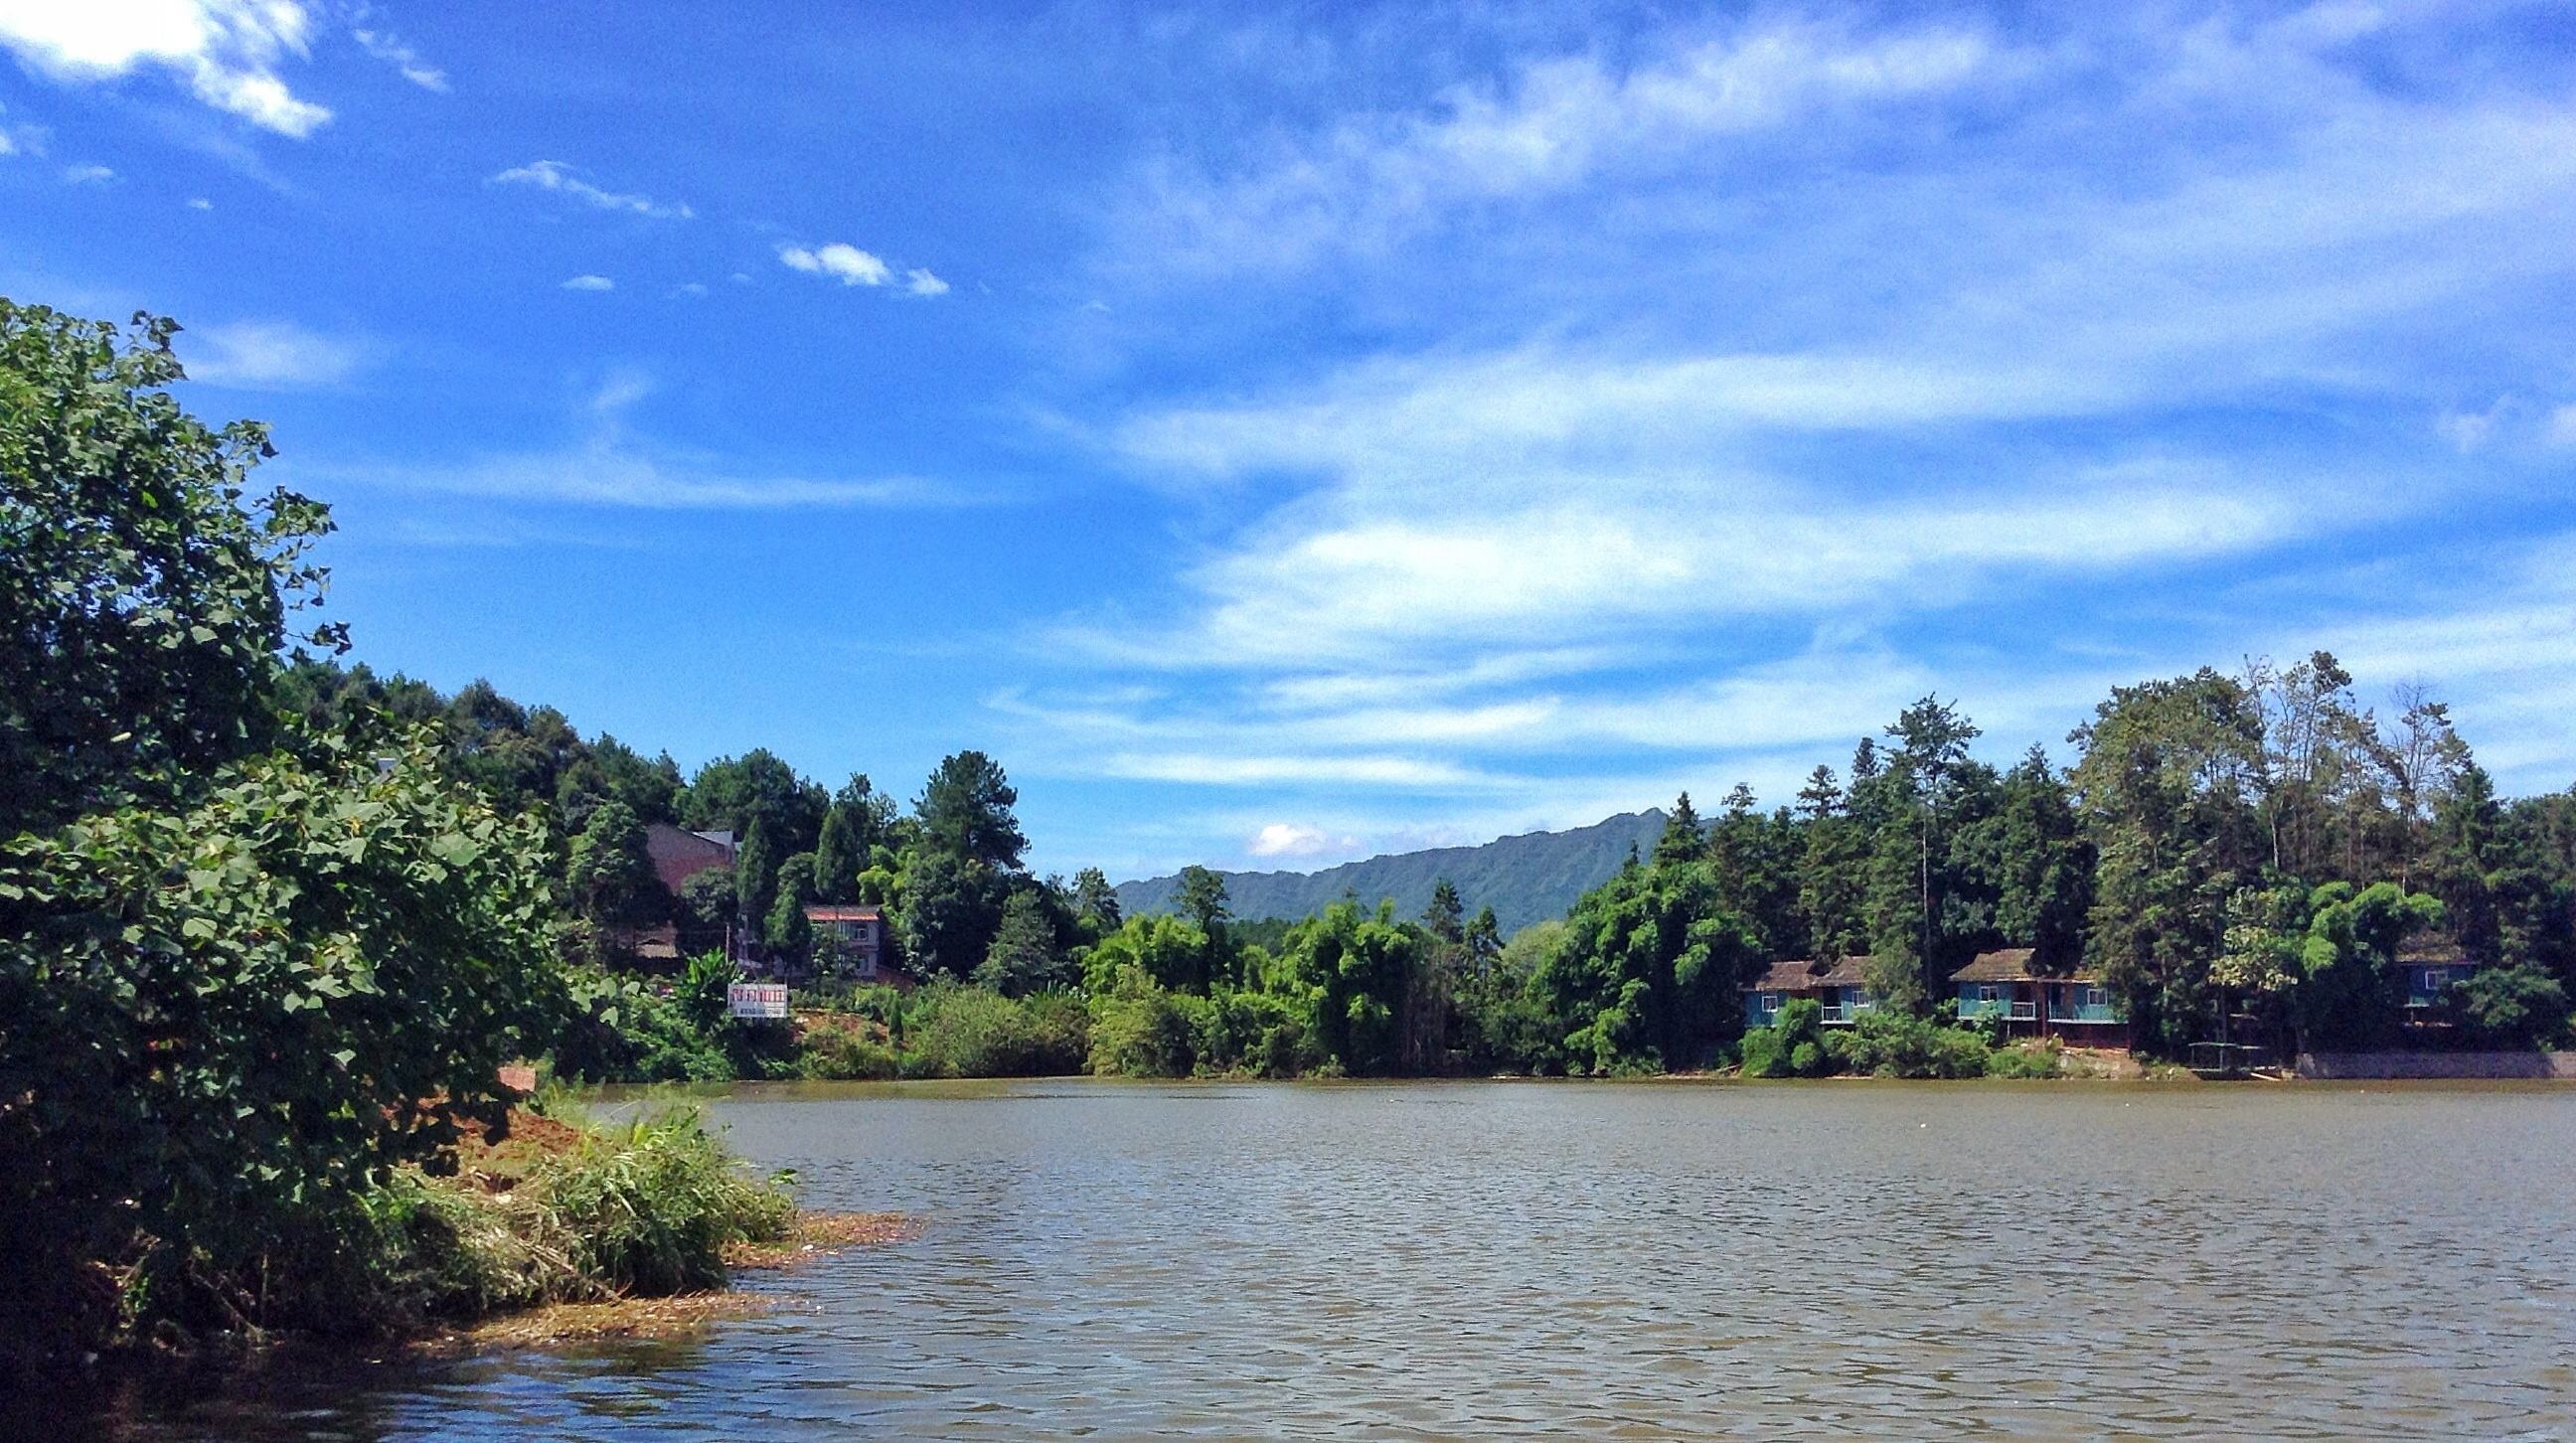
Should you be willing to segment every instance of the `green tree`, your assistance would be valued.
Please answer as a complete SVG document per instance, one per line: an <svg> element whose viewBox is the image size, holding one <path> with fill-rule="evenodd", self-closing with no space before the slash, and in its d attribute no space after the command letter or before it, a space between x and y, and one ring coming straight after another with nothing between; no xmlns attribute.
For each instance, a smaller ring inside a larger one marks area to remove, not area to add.
<svg viewBox="0 0 2576 1443"><path fill-rule="evenodd" d="M1707 844L1706 830L1693 806L1688 791L1683 791L1667 816L1665 828L1656 844L1653 860L1658 865L1687 863L1704 855Z"/></svg>
<svg viewBox="0 0 2576 1443"><path fill-rule="evenodd" d="M748 923L765 924L775 900L779 866L782 859L777 843L765 819L755 816L750 829L740 840L732 868L736 887L737 915Z"/></svg>
<svg viewBox="0 0 2576 1443"><path fill-rule="evenodd" d="M1223 971L1228 952L1226 926L1231 919L1226 883L1220 874L1196 864L1184 867L1179 874L1176 901L1179 911L1195 924L1206 940L1206 953L1193 989L1202 991Z"/></svg>
<svg viewBox="0 0 2576 1443"><path fill-rule="evenodd" d="M657 922L668 914L671 899L655 871L646 846L646 828L624 803L612 800L597 806L571 848L566 878L577 914L600 927L635 927Z"/></svg>
<svg viewBox="0 0 2576 1443"><path fill-rule="evenodd" d="M1604 1073L1638 1066L1682 1068L1703 1065L1732 1040L1742 1018L1736 988L1757 955L1739 920L1722 910L1709 866L1703 861L1626 869L1576 902L1568 916L1565 938L1531 983L1569 1030L1561 1041L1568 1069Z"/></svg>
<svg viewBox="0 0 2576 1443"><path fill-rule="evenodd" d="M981 752L969 750L946 757L928 780L915 808L923 833L925 846L999 872L1019 871L1027 844L1013 810L1019 797L1000 766Z"/></svg>
<svg viewBox="0 0 2576 1443"><path fill-rule="evenodd" d="M2312 899L2311 917L2292 991L2293 1012L2301 1049L2373 1047L2393 1041L2403 1014L2403 976L2395 960L2400 943L2412 932L2440 925L2445 918L2438 900L2384 882L2356 891L2349 883L2333 882L2317 889Z"/></svg>
<svg viewBox="0 0 2576 1443"><path fill-rule="evenodd" d="M1435 882L1432 897L1423 915L1422 923L1434 937L1447 943L1464 943L1465 925L1463 903L1455 886L1447 877L1440 877Z"/></svg>
<svg viewBox="0 0 2576 1443"><path fill-rule="evenodd" d="M1059 948L1055 925L1043 895L1033 888L1016 892L1005 905L997 931L983 961L973 971L974 982L1014 998L1064 982L1064 957Z"/></svg>
<svg viewBox="0 0 2576 1443"><path fill-rule="evenodd" d="M765 831L776 856L814 849L829 800L822 787L799 776L790 765L766 749L756 749L739 758L719 758L698 770L679 802L685 825L695 830L730 830L739 842L746 842L755 831Z"/></svg>
<svg viewBox="0 0 2576 1443"><path fill-rule="evenodd" d="M496 1117L499 1065L541 1049L563 1011L540 827L507 820L449 779L425 739L379 763L325 740L220 767L183 810L127 806L0 846L0 1192L0 1271L13 1281L0 1303L0 1354L60 1329L91 1340L116 1318L94 1314L84 1278L125 1268L123 1305L141 1321L314 1316L373 1231L360 1201L397 1161L431 1159L466 1119Z"/></svg>
<svg viewBox="0 0 2576 1443"><path fill-rule="evenodd" d="M170 801L218 764L247 755L276 739L268 700L292 611L318 598L324 573L304 560L309 546L331 529L327 508L282 488L244 505L251 469L273 453L265 426L244 420L213 430L184 412L166 388L184 374L169 347L176 323L140 314L126 330L0 299L0 838L125 800ZM334 647L344 644L336 626L312 636Z"/></svg>
<svg viewBox="0 0 2576 1443"><path fill-rule="evenodd" d="M1072 906L1077 919L1094 940L1117 930L1123 923L1122 910L1114 889L1101 868L1088 866L1077 873Z"/></svg>
<svg viewBox="0 0 2576 1443"><path fill-rule="evenodd" d="M2095 895L2089 915L2089 949L2143 1046L2172 1057L2206 1036L2214 1024L2208 966L2225 950L2229 900L2256 877L2268 847L2253 800L2261 765L2262 724L2251 697L2239 683L2206 668L2191 676L2118 688L2072 736L2084 753L2070 776L2077 812L2096 850Z"/></svg>
<svg viewBox="0 0 2576 1443"><path fill-rule="evenodd" d="M793 965L802 965L811 958L813 939L811 925L803 910L814 900L815 858L813 853L799 853L784 860L777 869L773 896L764 920L763 939L774 956Z"/></svg>
<svg viewBox="0 0 2576 1443"><path fill-rule="evenodd" d="M855 775L836 793L821 822L816 845L816 881L818 901L847 902L856 898L859 876L872 866L874 849L890 839L893 817L893 800L874 789L867 776Z"/></svg>

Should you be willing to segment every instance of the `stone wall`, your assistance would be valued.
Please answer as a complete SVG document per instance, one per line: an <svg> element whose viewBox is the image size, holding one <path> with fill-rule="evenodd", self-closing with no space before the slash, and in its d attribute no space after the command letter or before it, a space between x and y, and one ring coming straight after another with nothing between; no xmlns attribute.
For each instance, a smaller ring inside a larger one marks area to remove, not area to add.
<svg viewBox="0 0 2576 1443"><path fill-rule="evenodd" d="M2298 1075L2316 1079L2576 1079L2576 1052L2508 1051L2478 1052L2432 1052L2388 1051L2303 1053L2297 1059Z"/></svg>

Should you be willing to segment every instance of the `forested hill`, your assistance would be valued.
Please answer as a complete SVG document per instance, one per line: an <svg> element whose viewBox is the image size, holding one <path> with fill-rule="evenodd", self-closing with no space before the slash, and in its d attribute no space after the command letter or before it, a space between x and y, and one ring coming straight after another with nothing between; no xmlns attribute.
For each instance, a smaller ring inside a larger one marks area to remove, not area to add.
<svg viewBox="0 0 2576 1443"><path fill-rule="evenodd" d="M1531 922L1562 915L1581 894L1613 875L1634 847L1650 853L1666 822L1662 809L1618 815L1586 828L1508 836L1480 846L1442 848L1370 858L1314 872L1223 872L1231 912L1239 918L1303 919L1350 893L1372 906L1381 898L1393 897L1400 917L1417 917L1429 903L1437 881L1445 877L1457 888L1468 915L1490 905L1505 936ZM1122 883L1114 890L1126 913L1172 911L1179 879L1167 876Z"/></svg>

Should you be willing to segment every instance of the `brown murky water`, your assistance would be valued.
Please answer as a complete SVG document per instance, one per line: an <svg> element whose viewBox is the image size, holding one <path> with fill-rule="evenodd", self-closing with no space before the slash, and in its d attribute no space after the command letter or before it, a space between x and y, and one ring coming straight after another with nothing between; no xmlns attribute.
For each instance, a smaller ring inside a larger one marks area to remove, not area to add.
<svg viewBox="0 0 2576 1443"><path fill-rule="evenodd" d="M147 1418L153 1436L371 1438L1485 1437L1547 1433L1579 1437L2576 1437L2576 1090L2501 1086L1690 1084L1129 1085L743 1087L714 1109L745 1154L799 1170L814 1204L921 1214L925 1236L774 1282L795 1304L689 1342L273 1380Z"/></svg>

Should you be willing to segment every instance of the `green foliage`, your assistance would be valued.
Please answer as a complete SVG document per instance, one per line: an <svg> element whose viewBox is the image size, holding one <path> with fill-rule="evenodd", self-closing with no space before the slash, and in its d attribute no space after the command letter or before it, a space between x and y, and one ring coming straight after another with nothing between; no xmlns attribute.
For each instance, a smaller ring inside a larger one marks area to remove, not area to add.
<svg viewBox="0 0 2576 1443"><path fill-rule="evenodd" d="M1006 904L992 944L972 976L977 985L1014 997L1065 985L1071 980L1065 959L1057 944L1056 925L1044 893L1035 888L1022 888Z"/></svg>
<svg viewBox="0 0 2576 1443"><path fill-rule="evenodd" d="M613 799L597 804L571 847L566 877L576 913L599 927L631 927L651 924L668 915L672 900L656 874L646 847L646 828L629 806Z"/></svg>
<svg viewBox="0 0 2576 1443"><path fill-rule="evenodd" d="M2086 751L2071 775L2077 809L2098 852L2089 951L2144 1047L2178 1056L2201 1035L2211 1014L2209 966L2225 950L2229 899L2251 879L2263 852L2259 821L2251 800L2261 775L2265 729L2256 700L2241 684L2206 669L2189 677L2116 688L2091 721L2073 734Z"/></svg>
<svg viewBox="0 0 2576 1443"><path fill-rule="evenodd" d="M636 1120L621 1131L594 1134L573 1155L547 1157L530 1176L572 1239L580 1271L619 1294L659 1295L718 1288L727 1280L721 1250L731 1242L783 1238L796 1214L781 1178L765 1184L743 1176L734 1160L705 1133L694 1110L676 1109Z"/></svg>
<svg viewBox="0 0 2576 1443"><path fill-rule="evenodd" d="M2062 1074L2064 1054L2062 1045L2054 1037L2035 1044L1997 1047L1988 1052L1985 1059L1985 1073L1991 1077L2028 1080L2056 1078Z"/></svg>
<svg viewBox="0 0 2576 1443"><path fill-rule="evenodd" d="M564 994L550 951L541 837L455 787L420 746L378 763L319 743L309 759L259 756L212 773L202 800L185 811L115 810L0 850L0 1075L0 1210L10 1220L6 1273L24 1278L70 1268L72 1260L138 1256L152 1307L259 1315L251 1276L263 1256L328 1249L349 1224L350 1203L398 1162L430 1156L466 1118L494 1114L497 1069L550 1033Z"/></svg>
<svg viewBox="0 0 2576 1443"><path fill-rule="evenodd" d="M1204 987L1204 968L1211 944L1206 934L1190 921L1166 914L1147 913L1129 917L1118 929L1101 939L1085 956L1085 988L1096 994L1115 989L1123 973L1134 970L1163 988Z"/></svg>
<svg viewBox="0 0 2576 1443"><path fill-rule="evenodd" d="M1758 1078L1794 1076L1813 1077L1831 1070L1833 1059L1824 1046L1821 1003L1809 998L1793 998L1784 1003L1770 1025L1746 1030L1741 1045L1741 1071L1744 1076Z"/></svg>
<svg viewBox="0 0 2576 1443"><path fill-rule="evenodd" d="M1730 1042L1741 1019L1736 988L1756 959L1736 917L1722 909L1707 861L1632 868L1584 897L1569 916L1564 941L1533 978L1533 986L1569 1029L1562 1042L1568 1070L1606 1073L1635 1065L1683 1067L1702 1066Z"/></svg>
<svg viewBox="0 0 2576 1443"><path fill-rule="evenodd" d="M1986 1075L1989 1048L1976 1033L1908 1014L1881 1010L1862 1014L1851 1027L1835 1031L1825 1038L1825 1048L1833 1062L1846 1071L1898 1078L1965 1078Z"/></svg>
<svg viewBox="0 0 2576 1443"><path fill-rule="evenodd" d="M309 545L331 529L327 508L281 488L245 506L250 471L272 453L265 426L244 420L215 431L188 415L165 389L183 374L169 347L176 323L140 314L126 330L0 299L0 839L124 801L169 805L214 769L271 743L276 727L264 704L293 608L318 597L324 573L303 560ZM336 627L316 637L340 645Z"/></svg>
<svg viewBox="0 0 2576 1443"><path fill-rule="evenodd" d="M2439 925L2445 918L2439 901L2427 895L2408 893L2388 882L2357 891L2348 883L2336 882L2317 889L2312 898L2310 924L2298 955L2298 974L2290 999L2302 1046L2339 1049L2381 1046L2393 1041L2402 1013L2404 978L2394 959L2399 945L2411 932Z"/></svg>
<svg viewBox="0 0 2576 1443"><path fill-rule="evenodd" d="M925 846L962 863L974 863L997 873L1018 872L1027 843L1013 811L1018 797L1000 765L981 752L969 750L946 757L930 777L915 805Z"/></svg>
<svg viewBox="0 0 2576 1443"><path fill-rule="evenodd" d="M2482 1044L2505 1048L2524 1048L2549 1044L2567 1034L2570 1015L2569 995L2560 983L2541 969L2528 965L2484 968L2454 985L2450 1002L2464 1027Z"/></svg>
<svg viewBox="0 0 2576 1443"><path fill-rule="evenodd" d="M1438 1060L1446 1008L1435 1005L1423 987L1424 934L1420 930L1395 923L1388 905L1365 917L1356 905L1344 902L1291 929L1276 967L1280 990L1304 999L1315 1046L1353 1076L1428 1072Z"/></svg>
<svg viewBox="0 0 2576 1443"><path fill-rule="evenodd" d="M1198 1027L1187 997L1164 988L1140 969L1128 968L1119 972L1106 989L1095 992L1091 1003L1088 1066L1095 1075L1146 1078L1188 1076L1195 1065Z"/></svg>
<svg viewBox="0 0 2576 1443"><path fill-rule="evenodd" d="M982 988L941 981L919 989L905 1004L901 1062L906 1077L996 1077L1069 1075L1082 1071L1089 1051L1088 1022L1082 1001L1066 993L1043 993L1016 1000Z"/></svg>

